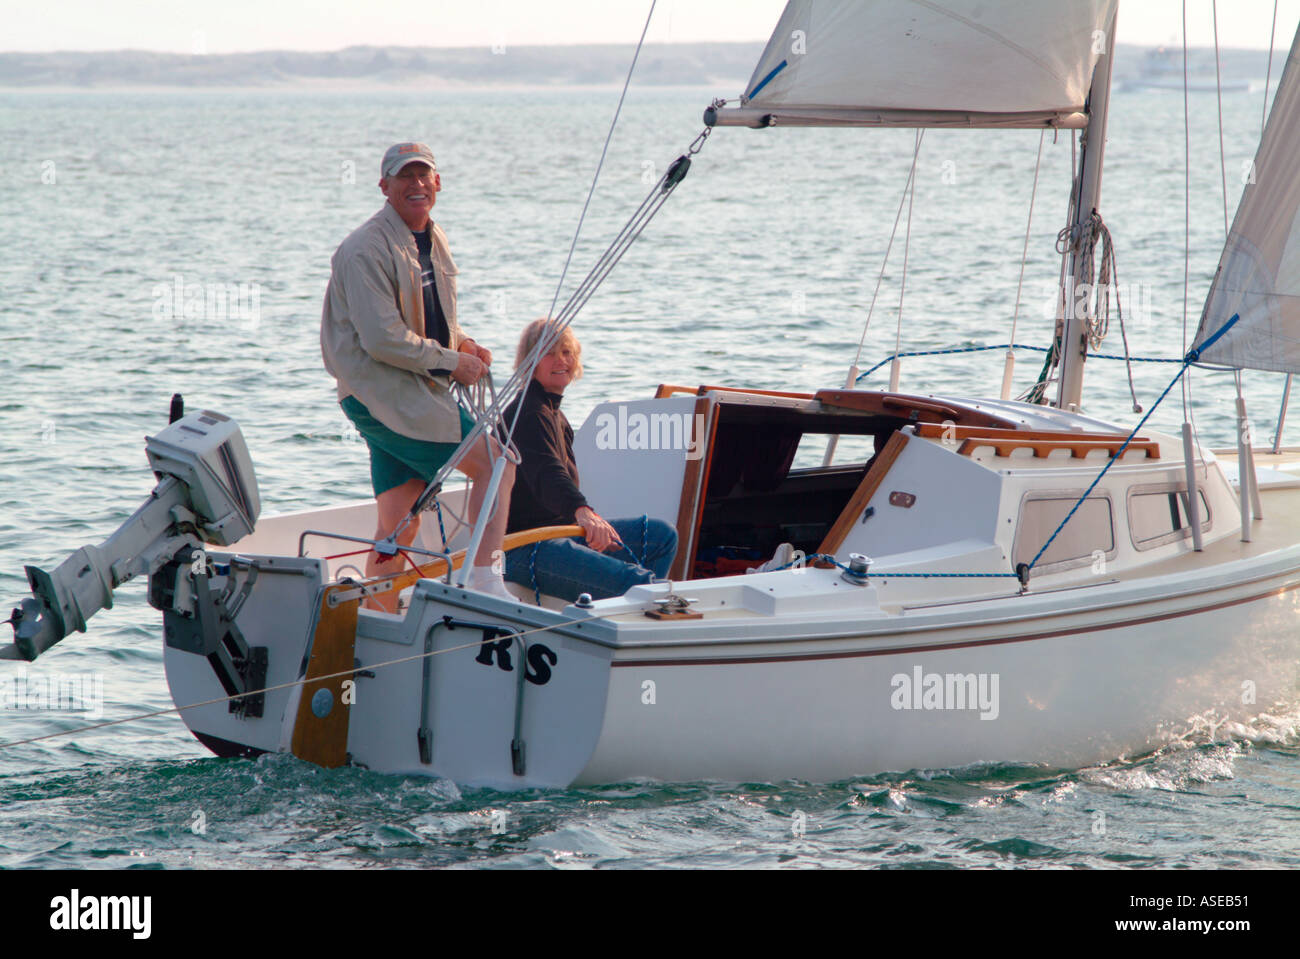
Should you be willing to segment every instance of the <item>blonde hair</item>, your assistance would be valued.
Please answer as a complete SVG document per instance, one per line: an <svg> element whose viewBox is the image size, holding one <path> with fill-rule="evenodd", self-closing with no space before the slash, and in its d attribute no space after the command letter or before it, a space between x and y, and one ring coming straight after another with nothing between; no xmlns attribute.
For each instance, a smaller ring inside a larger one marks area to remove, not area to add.
<svg viewBox="0 0 1300 959"><path fill-rule="evenodd" d="M558 325L553 319L541 318L530 323L522 332L517 349L515 363L516 370L523 366L538 343L544 336L553 337ZM571 328L565 328L558 338L551 345L552 350L565 345L572 351L574 358L572 376L575 381L582 377L583 370L581 355L581 345Z"/></svg>

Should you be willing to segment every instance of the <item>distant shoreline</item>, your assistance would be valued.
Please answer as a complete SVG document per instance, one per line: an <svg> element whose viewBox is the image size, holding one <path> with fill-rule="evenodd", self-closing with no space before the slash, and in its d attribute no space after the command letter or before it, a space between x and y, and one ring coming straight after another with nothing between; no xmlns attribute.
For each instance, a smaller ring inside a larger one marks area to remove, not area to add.
<svg viewBox="0 0 1300 959"><path fill-rule="evenodd" d="M631 44L581 45L490 48L480 47L354 47L328 52L270 51L251 53L189 55L132 50L102 52L0 53L0 93L23 93L253 91L282 92L404 92L602 90L621 85L626 75ZM761 43L646 44L638 61L634 84L641 88L708 87L731 94L741 93L765 46ZM1225 48L1220 54L1224 80L1264 79L1269 51ZM1169 48L1120 45L1116 50L1115 85L1140 78L1157 57L1166 58ZM1213 48L1189 49L1190 72L1214 71ZM1279 73L1286 54L1274 53L1275 74Z"/></svg>
<svg viewBox="0 0 1300 959"><path fill-rule="evenodd" d="M358 94L381 93L407 94L492 93L537 93L541 92L602 93L621 90L622 82L584 85L559 83L507 84L459 84L449 83L434 85L404 84L343 84L219 85L186 85L56 86L27 85L17 86L0 84L0 95L21 94L61 95L72 94L222 94L237 93L253 95L302 94ZM699 82L675 84L649 84L641 86L642 91L705 91L718 95L739 95L737 84Z"/></svg>

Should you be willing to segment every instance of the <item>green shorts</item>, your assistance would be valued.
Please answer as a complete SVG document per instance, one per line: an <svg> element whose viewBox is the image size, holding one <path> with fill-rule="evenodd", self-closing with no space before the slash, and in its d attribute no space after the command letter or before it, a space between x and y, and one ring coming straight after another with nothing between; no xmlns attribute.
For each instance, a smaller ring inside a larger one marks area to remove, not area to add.
<svg viewBox="0 0 1300 959"><path fill-rule="evenodd" d="M452 443L439 443L415 439L396 433L375 419L363 404L350 395L341 401L342 410L365 440L369 448L372 485L376 497L414 479L428 483L448 461L459 445L459 441ZM461 439L475 426L475 420L459 406Z"/></svg>

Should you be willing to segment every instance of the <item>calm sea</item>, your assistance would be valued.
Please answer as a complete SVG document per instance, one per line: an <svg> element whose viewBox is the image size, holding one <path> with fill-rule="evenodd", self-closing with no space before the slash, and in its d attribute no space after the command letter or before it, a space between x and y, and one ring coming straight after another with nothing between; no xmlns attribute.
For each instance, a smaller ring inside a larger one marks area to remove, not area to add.
<svg viewBox="0 0 1300 959"><path fill-rule="evenodd" d="M265 514L343 503L370 495L364 448L350 437L318 353L319 310L334 247L379 206L378 157L390 142L419 138L434 145L445 186L436 210L460 266L461 324L507 364L522 325L548 310L615 102L612 90L358 95L276 92L0 94L0 607L24 596L23 564L47 567L115 530L153 487L141 439L165 424L171 394L237 418L255 458ZM1300 712L1284 710L1250 728L1204 730L1153 754L1078 770L1007 766L917 771L838 783L627 783L592 789L505 795L355 770L324 771L280 755L250 762L213 759L173 714L0 750L0 867L717 866L1263 867L1300 865ZM600 399L650 395L658 383L711 383L782 389L841 386L859 345L912 156L912 131L716 131L685 183L577 322L587 373L565 402L575 423ZM1040 134L928 131L920 154L900 330L904 226L900 228L862 349L863 370L894 352L1009 343ZM1174 93L1115 93L1102 209L1114 238L1129 348L1135 357L1178 357L1184 340L1184 179L1182 98ZM713 90L632 91L566 286L580 279L671 159L696 137ZM12 677L83 675L102 681L104 720L169 707L157 617L134 582L91 625L34 664L0 666ZM1071 141L1045 138L1015 343L1047 346L1069 182ZM1194 330L1224 236L1224 196L1213 95L1193 98L1189 321ZM1001 381L1001 350L904 361L903 389L991 394ZM1224 96L1227 199L1234 208L1259 134L1263 92ZM1199 373L1192 384L1197 425L1211 444L1234 442L1231 378ZM1136 422L1123 363L1096 360L1087 367L1088 411L1123 424ZM0 739L11 741L86 725L86 713L0 709ZM1261 440L1276 426L1282 376L1246 375L1251 416ZM1166 365L1138 363L1132 370L1138 401L1147 408L1173 374ZM1176 391L1152 424L1176 432L1184 414ZM1016 389L1033 382L1042 354L1020 353ZM1124 353L1115 312L1103 352ZM214 290L226 294L226 310L205 306Z"/></svg>

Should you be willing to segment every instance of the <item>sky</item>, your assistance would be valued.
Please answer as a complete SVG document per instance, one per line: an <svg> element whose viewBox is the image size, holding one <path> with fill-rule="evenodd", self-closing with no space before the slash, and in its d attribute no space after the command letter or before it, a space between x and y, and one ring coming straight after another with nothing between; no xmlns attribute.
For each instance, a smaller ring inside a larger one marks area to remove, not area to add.
<svg viewBox="0 0 1300 959"><path fill-rule="evenodd" d="M112 50L131 49L183 53L225 53L264 50L333 50L353 45L410 46L516 46L542 44L635 43L651 4L645 0L285 0L0 0L0 51ZM647 42L730 41L766 41L785 4L784 0L658 0ZM1122 0L1117 41L1145 45L1180 44L1183 0ZM1267 49L1275 0L1225 0L1218 4L1220 46ZM1213 46L1214 39L1211 0L1186 0L1189 46ZM1288 48L1300 19L1300 0L1278 0L1277 47Z"/></svg>

